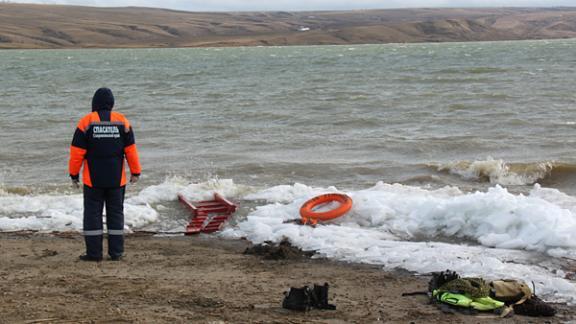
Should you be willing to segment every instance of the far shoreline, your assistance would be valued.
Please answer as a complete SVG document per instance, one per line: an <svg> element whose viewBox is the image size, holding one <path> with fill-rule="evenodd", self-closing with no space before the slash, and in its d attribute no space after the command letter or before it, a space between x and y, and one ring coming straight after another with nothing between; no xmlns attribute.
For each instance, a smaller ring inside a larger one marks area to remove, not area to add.
<svg viewBox="0 0 576 324"><path fill-rule="evenodd" d="M361 43L339 44L304 44L276 45L247 45L203 46L176 46L172 47L168 46L141 46L119 47L72 47L50 48L36 48L32 47L20 48L15 47L11 48L4 48L0 47L0 51L55 51L64 50L68 51L87 50L139 50L162 49L223 49L246 48L278 48L307 47L338 47L361 46L403 45L408 45L453 44L479 44L494 43L517 42L544 41L576 41L576 37L568 38L555 38L533 39L520 39L468 41L453 41L431 42L401 42L379 43Z"/></svg>
<svg viewBox="0 0 576 324"><path fill-rule="evenodd" d="M576 38L576 7L531 8L527 7L485 8L430 8L408 9L380 9L337 11L297 11L291 12L277 11L251 12L190 12L151 8L131 7L110 8L58 5L40 5L0 3L0 49L87 49L180 48L213 48L275 46L310 46L437 43L568 39Z"/></svg>

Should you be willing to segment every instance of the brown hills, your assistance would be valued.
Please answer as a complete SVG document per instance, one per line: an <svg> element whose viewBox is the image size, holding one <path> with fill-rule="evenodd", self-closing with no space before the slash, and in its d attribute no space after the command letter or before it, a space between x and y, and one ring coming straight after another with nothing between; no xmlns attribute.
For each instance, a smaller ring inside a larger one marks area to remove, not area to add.
<svg viewBox="0 0 576 324"><path fill-rule="evenodd" d="M217 13L189 12L159 9L129 7L125 8L101 8L53 5L33 5L0 3L0 48L103 48L126 47L180 47L337 44L350 44L412 42L477 41L533 39L576 38L576 8L498 8L476 9L415 9L297 12L251 12Z"/></svg>

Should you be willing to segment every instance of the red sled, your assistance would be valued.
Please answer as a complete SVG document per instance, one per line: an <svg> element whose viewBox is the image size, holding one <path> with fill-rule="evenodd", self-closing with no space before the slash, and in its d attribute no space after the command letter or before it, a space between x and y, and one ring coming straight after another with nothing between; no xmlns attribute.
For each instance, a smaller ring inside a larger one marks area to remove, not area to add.
<svg viewBox="0 0 576 324"><path fill-rule="evenodd" d="M182 194L178 194L179 201L185 205L191 211L191 218L189 223L186 227L185 235L189 235L201 233L212 233L220 230L224 222L236 211L237 206L217 193L214 193L214 200L204 201L197 202L195 205L186 200Z"/></svg>

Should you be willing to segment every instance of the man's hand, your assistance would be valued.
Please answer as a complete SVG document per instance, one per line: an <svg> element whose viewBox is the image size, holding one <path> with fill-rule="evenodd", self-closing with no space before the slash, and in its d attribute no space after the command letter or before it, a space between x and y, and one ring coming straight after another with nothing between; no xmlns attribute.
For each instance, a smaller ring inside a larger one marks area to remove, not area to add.
<svg viewBox="0 0 576 324"><path fill-rule="evenodd" d="M137 181L138 183L139 177L138 175L131 175L130 179L130 183L133 184L135 184Z"/></svg>
<svg viewBox="0 0 576 324"><path fill-rule="evenodd" d="M78 179L73 179L72 182L73 188L78 189L80 188L79 181Z"/></svg>

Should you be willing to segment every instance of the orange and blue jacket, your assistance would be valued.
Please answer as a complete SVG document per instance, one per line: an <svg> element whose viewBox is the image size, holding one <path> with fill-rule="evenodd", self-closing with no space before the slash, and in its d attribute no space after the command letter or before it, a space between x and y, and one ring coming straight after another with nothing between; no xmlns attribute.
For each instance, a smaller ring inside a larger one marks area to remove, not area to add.
<svg viewBox="0 0 576 324"><path fill-rule="evenodd" d="M83 183L89 187L100 188L113 188L125 186L126 182L124 158L128 163L132 175L140 176L141 169L133 131L129 121L120 113L109 110L97 110L83 117L79 122L75 132L70 149L69 172L72 179L78 180L80 171L83 165Z"/></svg>

